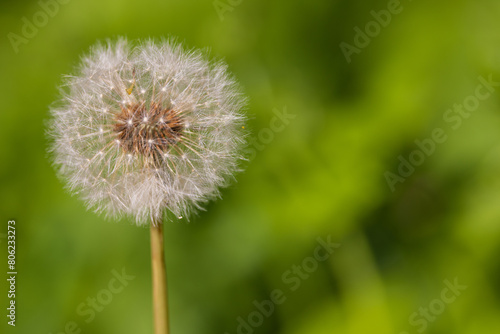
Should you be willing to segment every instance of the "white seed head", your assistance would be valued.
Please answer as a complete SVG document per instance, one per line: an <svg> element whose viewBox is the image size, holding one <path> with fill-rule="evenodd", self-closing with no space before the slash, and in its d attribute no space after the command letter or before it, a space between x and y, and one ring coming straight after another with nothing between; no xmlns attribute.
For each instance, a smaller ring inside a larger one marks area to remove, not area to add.
<svg viewBox="0 0 500 334"><path fill-rule="evenodd" d="M132 48L125 39L97 45L83 60L76 75L68 78L65 83L66 88L57 106L51 108L52 119L48 133L52 140L51 151L58 173L67 183L69 189L83 198L89 208L115 218L130 216L140 225L161 219L167 210L177 217L188 217L193 210L202 209L202 204L218 196L220 187L226 186L234 173L238 171L242 148L245 143L245 134L242 130L246 118L242 112L245 102L237 84L229 75L225 63L208 61L202 52L184 49L180 44L164 40L160 42L149 41Z"/></svg>

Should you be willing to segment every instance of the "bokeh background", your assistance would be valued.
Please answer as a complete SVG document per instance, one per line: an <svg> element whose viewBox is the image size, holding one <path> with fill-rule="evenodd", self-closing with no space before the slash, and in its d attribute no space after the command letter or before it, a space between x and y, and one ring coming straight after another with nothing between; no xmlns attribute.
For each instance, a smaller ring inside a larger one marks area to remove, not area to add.
<svg viewBox="0 0 500 334"><path fill-rule="evenodd" d="M136 39L176 36L189 47L209 48L213 57L225 59L248 95L253 156L233 186L223 191L223 197L189 221L169 222L165 225L172 333L246 333L321 334L402 333L455 334L500 333L500 91L499 87L455 129L443 117L447 110L475 93L482 77L500 81L500 2L493 0L402 0L397 14L348 63L339 46L342 42L354 45L355 27L362 29L374 18L369 12L388 9L388 1L319 0L304 2L252 0L186 1L75 0L58 2L58 10L41 26L15 50L9 36L22 36L23 18L32 21L44 7L37 1L1 1L0 6L0 145L1 271L6 272L6 221L17 220L17 327L6 326L7 283L1 279L1 333L152 333L150 285L149 232L129 221L111 222L86 210L81 202L64 191L47 158L47 141L44 134L49 105L57 98L62 75L73 71L81 55L98 40L120 36ZM446 137L414 172L390 190L385 172L398 173L400 156L406 159L418 147L414 141L430 138L435 129L443 129ZM283 276L299 277L288 271L313 255L318 244L317 237L340 244L333 254L311 271L294 292ZM89 298L103 297L115 270L135 277L88 322L76 309ZM260 321L254 301L268 300L274 289L282 290L286 300ZM450 303L443 302L442 293L450 297L445 280L468 287ZM285 127L269 134L276 110L292 115ZM253 313L255 327L238 329L240 317L248 322Z"/></svg>

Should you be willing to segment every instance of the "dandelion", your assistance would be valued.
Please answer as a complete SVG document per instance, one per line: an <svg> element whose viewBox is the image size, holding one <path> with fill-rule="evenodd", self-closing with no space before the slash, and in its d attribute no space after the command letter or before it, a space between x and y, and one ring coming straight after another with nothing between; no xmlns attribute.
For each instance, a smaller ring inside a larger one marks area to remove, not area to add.
<svg viewBox="0 0 500 334"><path fill-rule="evenodd" d="M219 196L219 189L227 185L236 171L242 158L241 149L245 142L244 127L245 117L242 110L246 102L236 83L227 72L227 67L221 62L208 61L202 52L184 49L180 44L165 40L158 42L149 41L132 48L125 38L97 45L84 57L76 75L67 77L60 101L51 110L52 118L49 131L52 142L51 151L57 171L71 192L79 195L89 208L112 218L132 217L138 225L151 225L151 237L153 264L153 290L157 286L159 294L166 294L164 271L162 223L164 217L189 217L192 212L203 208L204 203ZM156 328L167 324L155 323ZM166 303L158 307L166 309Z"/></svg>

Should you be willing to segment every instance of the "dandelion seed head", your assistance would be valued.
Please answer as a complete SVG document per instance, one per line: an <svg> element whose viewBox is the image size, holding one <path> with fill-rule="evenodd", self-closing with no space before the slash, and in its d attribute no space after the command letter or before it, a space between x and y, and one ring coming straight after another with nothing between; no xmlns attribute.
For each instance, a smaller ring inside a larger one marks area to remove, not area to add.
<svg viewBox="0 0 500 334"><path fill-rule="evenodd" d="M200 51L187 50L177 43L165 40L158 42L149 41L133 47L125 38L95 46L83 60L76 74L65 81L67 89L56 106L51 108L52 121L48 132L52 140L51 151L56 169L71 191L81 196L89 207L112 218L131 217L140 225L162 218L165 212L171 212L173 217L188 217L192 212L203 208L203 204L219 196L219 189L227 185L243 159L241 150L245 143L245 133L242 129L246 119L242 111L245 105L245 99L223 63L211 61Z"/></svg>

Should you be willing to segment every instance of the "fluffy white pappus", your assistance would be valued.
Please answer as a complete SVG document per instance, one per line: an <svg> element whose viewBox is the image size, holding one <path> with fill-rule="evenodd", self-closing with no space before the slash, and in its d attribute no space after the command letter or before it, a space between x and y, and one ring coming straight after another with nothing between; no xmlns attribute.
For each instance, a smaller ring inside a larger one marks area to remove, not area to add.
<svg viewBox="0 0 500 334"><path fill-rule="evenodd" d="M71 191L83 198L89 208L113 218L133 217L138 225L150 224L161 220L167 211L177 216L187 217L206 202L219 196L219 189L227 185L239 168L246 136L244 108L247 103L234 79L228 74L226 65L220 61L209 61L201 51L187 50L177 43L168 40L143 42L132 48L125 38L97 45L83 59L75 75L66 77L61 99L51 109L52 117L48 132L52 141L50 150L58 173Z"/></svg>

